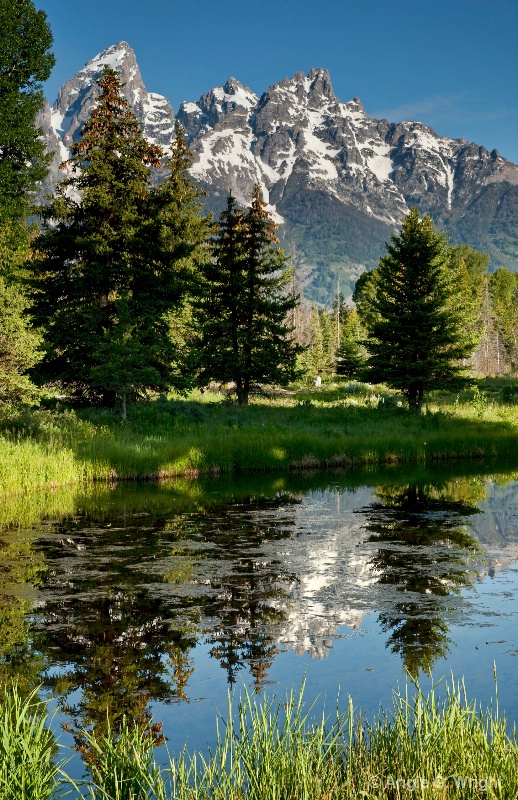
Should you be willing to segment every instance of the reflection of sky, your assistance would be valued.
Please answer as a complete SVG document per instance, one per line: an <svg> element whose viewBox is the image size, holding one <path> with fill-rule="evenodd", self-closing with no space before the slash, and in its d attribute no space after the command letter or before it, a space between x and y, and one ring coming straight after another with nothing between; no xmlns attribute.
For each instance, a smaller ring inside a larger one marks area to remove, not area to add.
<svg viewBox="0 0 518 800"><path fill-rule="evenodd" d="M321 713L324 708L332 715L338 691L340 695L339 705L342 709L346 706L347 695L351 695L355 708L360 708L371 717L381 707L390 708L393 690L406 682L400 658L385 648L385 637L378 626L376 613L369 613L363 618L361 629L352 631L346 627L339 628L324 661L311 658L308 653L299 656L292 650L281 652L271 666L265 691L269 694L273 692L283 701L287 690L306 681L306 696L308 706L316 697L315 713ZM518 662L518 565L492 579L488 578L467 591L474 604L470 620L452 627L450 633L453 641L447 661L438 662L434 667L433 679L450 678L451 671L456 679L464 676L469 699L476 698L485 708L494 696L493 661L497 663L500 708L511 722L518 721L518 690L515 685ZM152 712L165 723L171 752L179 750L186 738L191 747L203 747L214 743L216 709L226 716L227 687L224 670L215 670L206 645L202 643L195 648L195 671L189 683L190 702L162 707L155 705ZM432 680L423 675L419 680L424 689L430 688ZM237 685L237 690L249 676L243 671ZM505 610L502 614L503 593L510 593L505 598Z"/></svg>

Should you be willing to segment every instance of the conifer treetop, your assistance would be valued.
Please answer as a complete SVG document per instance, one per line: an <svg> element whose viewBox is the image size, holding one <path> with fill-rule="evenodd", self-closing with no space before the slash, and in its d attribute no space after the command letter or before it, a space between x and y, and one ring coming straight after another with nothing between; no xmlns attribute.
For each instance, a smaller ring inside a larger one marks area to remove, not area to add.
<svg viewBox="0 0 518 800"><path fill-rule="evenodd" d="M75 172L86 162L91 162L101 151L104 155L111 149L115 156L121 157L124 152L145 167L160 167L164 151L157 145L148 143L142 133L141 126L122 93L123 85L120 80L120 73L105 65L103 72L96 82L100 89L100 95L89 119L85 122L80 140L72 144L72 158L63 165L70 164Z"/></svg>

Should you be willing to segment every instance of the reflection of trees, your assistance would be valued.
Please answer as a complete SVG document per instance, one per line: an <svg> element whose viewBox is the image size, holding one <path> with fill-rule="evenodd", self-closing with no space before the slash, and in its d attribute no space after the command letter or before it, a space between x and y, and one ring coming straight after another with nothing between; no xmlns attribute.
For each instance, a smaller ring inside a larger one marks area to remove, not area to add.
<svg viewBox="0 0 518 800"><path fill-rule="evenodd" d="M40 558L33 552L31 539L25 534L20 537L20 532L5 531L0 538L0 685L5 686L14 680L22 692L30 691L39 683L38 676L41 665L41 660L31 644L28 617L32 604L33 588L39 585L45 572L45 566Z"/></svg>
<svg viewBox="0 0 518 800"><path fill-rule="evenodd" d="M276 560L261 558L259 550L264 543L288 536L293 522L291 507L296 500L285 496L269 501L247 500L223 512L206 514L198 523L198 530L212 546L210 554L217 559L218 568L207 575L211 591L203 601L204 631L211 646L210 653L226 671L229 684L235 683L237 672L247 666L254 680L255 690L259 691L278 650L276 644L279 628L286 620L286 605L289 599L287 587L294 582L295 576L286 572ZM204 565L199 565L201 575Z"/></svg>
<svg viewBox="0 0 518 800"><path fill-rule="evenodd" d="M51 670L46 682L61 696L69 697L80 689L78 702L65 701L65 708L74 720L77 727L93 724L105 731L108 719L112 730L117 730L124 717L146 727L150 719L148 704L151 699L165 701L184 696L190 670L188 652L196 640L181 630L172 630L165 620L165 612L146 591L128 590L123 586L100 594L90 605L81 600L69 602L60 608L50 604L46 610L47 630L41 630L41 646L49 660L57 659L62 666L61 671Z"/></svg>
<svg viewBox="0 0 518 800"><path fill-rule="evenodd" d="M210 652L227 672L229 684L235 683L237 671L247 664L254 679L255 690L259 691L278 650L275 643L279 626L286 620L285 609L278 606L280 600L287 602L289 597L279 586L279 566L274 564L258 564L251 558L247 560L241 559L231 574L212 584L218 593L211 605L211 613L216 617L217 623L207 629L208 640L213 646Z"/></svg>
<svg viewBox="0 0 518 800"><path fill-rule="evenodd" d="M62 698L76 728L83 726L105 727L109 716L111 728L116 731L123 717L146 725L149 721L149 703L154 700L166 702L188 698L188 682L193 669L190 653L203 629L213 647L211 653L220 660L231 682L237 670L247 664L259 687L275 654L276 627L285 618L278 606L287 598L283 588L288 579L280 565L259 555L262 543L288 535L292 517L291 509L280 515L276 507L287 504L286 498L280 498L265 509L250 501L226 509L159 517L127 514L109 523L104 517L102 527L94 527L92 519L69 520L39 544L49 566L42 607L35 629L35 642L48 664L46 682Z"/></svg>
<svg viewBox="0 0 518 800"><path fill-rule="evenodd" d="M414 676L422 669L429 672L435 660L446 655L449 649L448 620L456 604L451 601L460 592L460 588L471 582L475 573L474 555L480 552L477 541L469 531L462 527L464 518L478 512L477 508L465 500L453 500L432 486L410 486L384 489L377 492L381 502L364 511L367 519L366 529L371 533L368 541L379 546L371 561L372 566L379 574L379 583L392 587L398 593L393 603L380 613L379 618L384 632L391 631L387 645L396 653L400 654L407 669Z"/></svg>

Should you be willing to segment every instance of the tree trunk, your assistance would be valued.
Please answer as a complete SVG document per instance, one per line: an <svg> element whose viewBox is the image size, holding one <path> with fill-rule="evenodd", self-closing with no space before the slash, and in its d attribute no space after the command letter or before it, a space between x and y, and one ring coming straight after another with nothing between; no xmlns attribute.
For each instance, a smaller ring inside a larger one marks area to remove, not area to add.
<svg viewBox="0 0 518 800"><path fill-rule="evenodd" d="M413 386L409 388L407 396L408 400L409 410L413 411L418 414L422 413L422 408L424 397L424 391L422 387L417 386Z"/></svg>
<svg viewBox="0 0 518 800"><path fill-rule="evenodd" d="M419 388L417 394L416 411L417 415L422 413L422 409L424 397L424 392L422 388Z"/></svg>
<svg viewBox="0 0 518 800"><path fill-rule="evenodd" d="M249 389L246 379L243 383L242 379L238 379L236 382L236 389L238 401L238 406L244 406L248 405Z"/></svg>
<svg viewBox="0 0 518 800"><path fill-rule="evenodd" d="M127 402L126 393L124 392L122 396L122 418L125 422L127 418Z"/></svg>

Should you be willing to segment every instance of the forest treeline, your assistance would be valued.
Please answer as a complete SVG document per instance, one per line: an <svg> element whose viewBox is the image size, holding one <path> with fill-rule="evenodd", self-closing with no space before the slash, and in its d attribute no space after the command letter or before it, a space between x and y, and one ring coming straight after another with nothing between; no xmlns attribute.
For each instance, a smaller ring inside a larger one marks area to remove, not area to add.
<svg viewBox="0 0 518 800"><path fill-rule="evenodd" d="M464 297L465 307L470 310L469 326L476 339L474 350L465 364L474 375L484 377L500 376L515 373L518 362L518 275L504 268L490 272L490 256L463 244L449 248L450 265L453 275L457 275ZM303 301L297 310L295 320L297 339L308 349L300 359L307 380L319 374L326 379L338 374L350 377L360 376L369 356L365 345L367 335L364 322L367 309L363 300L371 279L371 273L364 273L358 281L351 302L346 302L342 294L337 293L332 308L328 309Z"/></svg>
<svg viewBox="0 0 518 800"><path fill-rule="evenodd" d="M154 392L183 391L212 382L232 383L239 405L246 405L252 392L267 384L285 384L296 379L309 382L338 375L387 383L405 394L411 406L420 409L424 392L433 387L455 388L467 373L498 376L515 370L518 357L516 330L517 276L503 269L490 273L489 257L465 245L451 246L430 220L412 209L375 270L359 278L351 305L338 292L331 310L303 301L296 256L290 260L279 246L275 225L257 184L246 208L239 208L231 194L218 221L203 213L203 193L190 177L191 155L180 125L168 152L145 141L141 127L122 92L119 73L106 66L98 81L99 99L63 167L63 179L44 207L34 209L31 198L47 172L49 160L33 120L43 101L41 85L53 68L52 37L44 12L35 10L32 0L2 5L2 47L0 78L0 403L6 406L37 402L45 385L85 404L121 405L125 417L127 402ZM167 174L160 184L153 177L159 168Z"/></svg>

